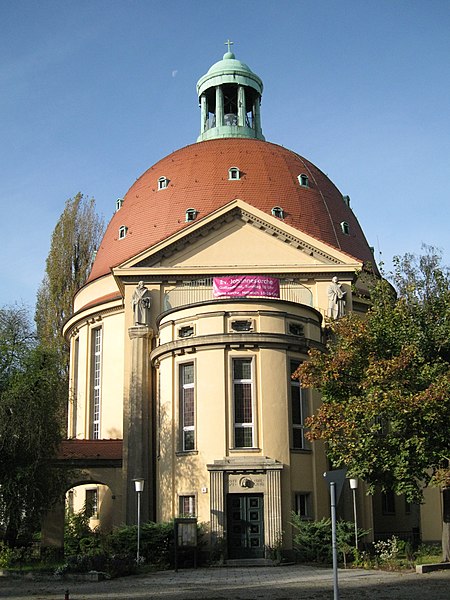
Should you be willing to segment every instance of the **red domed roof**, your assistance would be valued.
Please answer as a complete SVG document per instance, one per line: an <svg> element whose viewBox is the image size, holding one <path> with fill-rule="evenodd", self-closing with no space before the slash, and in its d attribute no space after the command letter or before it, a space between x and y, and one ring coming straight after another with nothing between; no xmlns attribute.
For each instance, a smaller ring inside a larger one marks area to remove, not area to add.
<svg viewBox="0 0 450 600"><path fill-rule="evenodd" d="M236 138L225 138L200 142L183 148L165 157L145 172L132 186L124 198L122 208L115 213L109 224L99 249L88 282L108 273L110 269L192 224L185 222L186 209L192 208L197 211L197 221L233 200L238 198L270 215L273 207L278 206L283 209L285 223L361 261L374 263L373 255L356 218L339 191L323 172L306 159L278 145L254 139ZM241 176L240 180L228 180L230 167L238 167ZM167 189L158 190L158 180L161 176L168 179ZM298 178L302 173L308 177L308 187L300 186ZM119 240L119 229L122 225L127 228L127 235ZM341 222L349 223L349 234L342 233Z"/></svg>

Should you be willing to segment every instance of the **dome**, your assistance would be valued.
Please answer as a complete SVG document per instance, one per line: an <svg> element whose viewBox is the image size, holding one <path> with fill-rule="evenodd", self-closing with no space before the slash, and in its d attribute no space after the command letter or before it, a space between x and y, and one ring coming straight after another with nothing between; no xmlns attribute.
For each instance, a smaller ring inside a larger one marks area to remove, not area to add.
<svg viewBox="0 0 450 600"><path fill-rule="evenodd" d="M88 282L110 273L111 269L193 224L186 221L186 210L195 209L196 222L235 199L239 199L271 216L273 207L280 207L283 212L283 222L364 263L374 263L373 256L358 221L339 190L323 172L308 160L279 145L255 139L227 138L202 141L180 149L167 156L148 169L132 186L124 197L122 207L113 215L98 251ZM239 171L239 179L230 179L229 172L233 167ZM118 230L126 227L126 236L120 239ZM159 189L161 181L165 182L163 188Z"/></svg>

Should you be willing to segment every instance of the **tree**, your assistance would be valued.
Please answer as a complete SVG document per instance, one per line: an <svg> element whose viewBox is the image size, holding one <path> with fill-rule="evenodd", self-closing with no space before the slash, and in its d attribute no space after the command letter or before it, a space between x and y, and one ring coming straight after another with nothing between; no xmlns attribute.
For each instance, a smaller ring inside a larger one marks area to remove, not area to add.
<svg viewBox="0 0 450 600"><path fill-rule="evenodd" d="M85 282L89 274L94 256L102 237L104 228L103 219L99 218L95 211L95 199L88 199L79 192L75 197L67 200L63 211L53 231L49 253L47 258L45 275L38 292L35 316L38 338L43 345L56 351L60 359L61 371L67 376L69 350L62 334L62 327L73 311L72 304L75 293Z"/></svg>
<svg viewBox="0 0 450 600"><path fill-rule="evenodd" d="M438 485L448 493L450 481L450 278L448 269L441 266L441 254L432 248L426 248L425 254L418 258L410 254L396 259L393 281L397 289L397 295L387 280L378 280L371 293L372 306L364 321L352 314L332 323L326 352L310 351L310 360L302 364L294 375L304 386L317 388L322 394L323 404L308 421L310 440L325 440L330 459L335 467L347 466L350 476L362 478L372 494L376 487L405 495L408 501L421 502L425 485ZM444 560L450 560L449 525L444 514L443 541Z"/></svg>
<svg viewBox="0 0 450 600"><path fill-rule="evenodd" d="M0 308L1 386L0 384L0 526L4 531L4 539L8 545L14 546L19 535L35 531L42 513L49 508L64 490L64 474L51 464L62 438L64 422L63 418L66 392L62 385L59 369L58 358L55 353L36 344L36 336L33 334L28 313L24 307Z"/></svg>

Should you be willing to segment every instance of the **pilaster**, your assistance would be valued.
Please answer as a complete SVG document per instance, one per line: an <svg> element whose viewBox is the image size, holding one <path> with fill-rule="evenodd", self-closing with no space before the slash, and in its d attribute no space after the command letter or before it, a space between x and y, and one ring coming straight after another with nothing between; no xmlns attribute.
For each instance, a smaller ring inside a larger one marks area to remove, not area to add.
<svg viewBox="0 0 450 600"><path fill-rule="evenodd" d="M141 521L147 521L153 513L153 472L152 449L151 401L152 385L151 369L149 355L151 348L152 329L145 325L137 325L129 328L128 332L131 343L131 365L128 398L124 398L124 440L123 453L124 491L126 518L128 524L137 523L137 497L133 480L139 478L145 478L145 485L141 500Z"/></svg>

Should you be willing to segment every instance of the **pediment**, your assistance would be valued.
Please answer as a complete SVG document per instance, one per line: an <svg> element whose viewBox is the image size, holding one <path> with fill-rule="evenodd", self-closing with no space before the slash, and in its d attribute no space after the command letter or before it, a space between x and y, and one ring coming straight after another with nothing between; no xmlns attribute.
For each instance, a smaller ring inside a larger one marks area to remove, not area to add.
<svg viewBox="0 0 450 600"><path fill-rule="evenodd" d="M120 268L175 268L204 267L209 269L215 267L249 267L257 265L261 267L293 267L323 265L336 266L355 262L351 257L287 225L283 222L239 200L233 202L154 247L122 264Z"/></svg>

